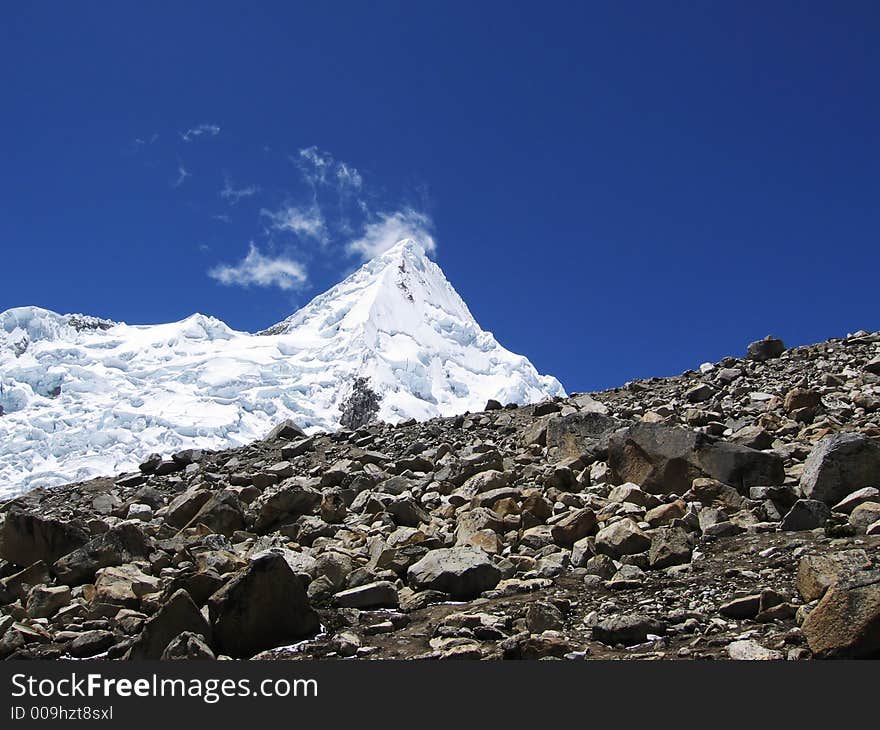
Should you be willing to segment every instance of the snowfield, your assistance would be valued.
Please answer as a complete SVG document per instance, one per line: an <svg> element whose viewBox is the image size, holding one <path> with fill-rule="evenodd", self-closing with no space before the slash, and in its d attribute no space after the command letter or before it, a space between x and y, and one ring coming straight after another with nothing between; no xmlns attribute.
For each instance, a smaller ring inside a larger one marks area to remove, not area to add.
<svg viewBox="0 0 880 730"><path fill-rule="evenodd" d="M216 449L241 445L263 437L277 422L290 417L309 432L339 428L340 404L348 397L355 377L365 376L381 398L378 419L390 422L452 415L482 409L490 397L505 402L527 403L566 393L557 379L539 374L528 360L503 348L489 332L483 331L437 265L412 241L405 239L282 322L258 334L235 331L217 319L199 313L171 324L133 326L79 315L62 315L36 307L14 308L0 315L0 499L37 486L49 486L132 470L152 451L165 455L189 447Z"/></svg>

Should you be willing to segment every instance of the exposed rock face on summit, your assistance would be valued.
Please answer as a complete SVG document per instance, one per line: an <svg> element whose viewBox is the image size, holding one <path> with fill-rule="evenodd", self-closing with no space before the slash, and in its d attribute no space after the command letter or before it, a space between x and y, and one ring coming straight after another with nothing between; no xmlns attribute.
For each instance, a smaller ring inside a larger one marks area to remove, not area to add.
<svg viewBox="0 0 880 730"><path fill-rule="evenodd" d="M635 381L616 389L511 407L493 400L479 413L398 424L368 423L329 434L306 434L293 422L278 422L269 437L239 448L158 453L131 472L24 494L0 508L0 658L94 657L155 659L274 658L421 658L458 659L710 658L759 661L880 657L880 375L876 367L880 333L861 333L792 350L771 338L749 348L746 358L728 358L672 378Z"/></svg>
<svg viewBox="0 0 880 730"><path fill-rule="evenodd" d="M33 487L51 486L134 468L152 452L173 453L192 448L219 449L240 446L265 436L276 423L290 418L310 433L365 425L376 420L393 423L413 418L419 420L480 410L489 399L523 404L565 394L554 377L540 375L526 358L508 351L480 327L440 269L414 241L404 240L280 323L256 335L235 331L217 319L198 314L172 324L133 326L77 315L63 316L31 306L0 312L0 499Z"/></svg>

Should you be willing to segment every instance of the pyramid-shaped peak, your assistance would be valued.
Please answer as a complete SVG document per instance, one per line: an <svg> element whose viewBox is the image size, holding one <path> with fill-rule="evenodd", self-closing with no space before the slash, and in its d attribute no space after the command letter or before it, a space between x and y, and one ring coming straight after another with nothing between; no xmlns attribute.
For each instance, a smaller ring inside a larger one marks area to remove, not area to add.
<svg viewBox="0 0 880 730"><path fill-rule="evenodd" d="M404 238L375 258L389 261L403 259L424 259L428 258L427 252L425 246L420 242L413 238Z"/></svg>

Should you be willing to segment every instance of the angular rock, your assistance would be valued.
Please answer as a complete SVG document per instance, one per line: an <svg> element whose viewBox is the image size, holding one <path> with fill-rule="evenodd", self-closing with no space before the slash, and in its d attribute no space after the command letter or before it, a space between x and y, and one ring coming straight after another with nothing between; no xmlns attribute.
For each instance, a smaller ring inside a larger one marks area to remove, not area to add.
<svg viewBox="0 0 880 730"><path fill-rule="evenodd" d="M117 643L117 639L113 632L106 630L90 630L81 633L72 640L67 646L67 650L70 655L77 658L91 658L103 653Z"/></svg>
<svg viewBox="0 0 880 730"><path fill-rule="evenodd" d="M141 596L159 591L162 585L161 580L144 573L132 565L105 567L97 572L95 582L95 599L101 603L122 605L131 608L139 607Z"/></svg>
<svg viewBox="0 0 880 730"><path fill-rule="evenodd" d="M215 655L203 635L194 633L190 631L184 631L173 639L162 653L161 660L215 660Z"/></svg>
<svg viewBox="0 0 880 730"><path fill-rule="evenodd" d="M823 438L813 449L806 460L800 484L804 496L833 505L857 490L865 487L880 486L880 444L861 434L853 433L840 433Z"/></svg>
<svg viewBox="0 0 880 730"><path fill-rule="evenodd" d="M859 532L866 532L869 526L880 520L880 502L869 501L861 504L854 508L850 514L849 523Z"/></svg>
<svg viewBox="0 0 880 730"><path fill-rule="evenodd" d="M397 608L399 604L399 597L394 584L388 581L377 581L336 593L333 598L333 603L337 606L343 608L373 609L382 608Z"/></svg>
<svg viewBox="0 0 880 730"><path fill-rule="evenodd" d="M48 618L52 616L61 608L69 604L71 599L71 592L69 587L65 586L52 587L36 586L29 593L27 599L27 614L33 618Z"/></svg>
<svg viewBox="0 0 880 730"><path fill-rule="evenodd" d="M805 601L812 601L821 598L829 587L839 580L846 580L869 568L871 564L864 549L853 549L830 554L807 555L801 558L798 564L796 582L798 590Z"/></svg>
<svg viewBox="0 0 880 730"><path fill-rule="evenodd" d="M255 559L207 601L213 630L213 644L219 652L240 658L250 657L259 652L301 639L314 633L319 628L319 618L309 603L302 581L290 568L282 556L275 553L267 553Z"/></svg>
<svg viewBox="0 0 880 730"><path fill-rule="evenodd" d="M728 645L728 655L732 660L747 661L776 661L785 659L783 655L780 651L767 649L753 640L737 640Z"/></svg>
<svg viewBox="0 0 880 730"><path fill-rule="evenodd" d="M288 419L278 424L272 428L265 438L266 441L302 439L306 436L305 432L292 420Z"/></svg>
<svg viewBox="0 0 880 730"><path fill-rule="evenodd" d="M127 658L137 660L156 660L161 658L164 651L171 641L185 630L207 637L210 642L211 627L185 590L176 590L152 617L145 622L140 634L130 647Z"/></svg>
<svg viewBox="0 0 880 730"><path fill-rule="evenodd" d="M782 340L768 335L764 339L753 342L748 345L745 359L761 362L780 357L784 353L786 349Z"/></svg>
<svg viewBox="0 0 880 730"><path fill-rule="evenodd" d="M6 514L6 518L0 526L0 557L16 565L28 566L40 560L48 564L86 543L89 539L89 533L77 523L65 522L54 518L38 515L13 507Z"/></svg>
<svg viewBox="0 0 880 730"><path fill-rule="evenodd" d="M692 547L689 541L688 535L682 527L661 527L651 531L651 543L648 555L649 566L654 569L661 569L676 565L690 563L692 555Z"/></svg>
<svg viewBox="0 0 880 730"><path fill-rule="evenodd" d="M595 411L582 411L550 419L547 423L546 438L546 446L558 448L560 456L578 457L601 445L613 431L621 425L620 421L614 418Z"/></svg>
<svg viewBox="0 0 880 730"><path fill-rule="evenodd" d="M293 522L297 517L311 513L320 505L322 498L321 492L313 487L307 486L299 478L291 478L268 490L249 507L248 514L248 522L253 530L259 533L265 532L278 525L288 522Z"/></svg>
<svg viewBox="0 0 880 730"><path fill-rule="evenodd" d="M839 513L850 514L856 507L865 502L880 502L880 489L873 487L867 487L855 491L833 506L833 511Z"/></svg>
<svg viewBox="0 0 880 730"><path fill-rule="evenodd" d="M433 590L447 593L458 599L469 599L495 587L501 579L501 572L482 550L469 547L456 547L431 550L422 559L410 566L407 572L407 583L416 590Z"/></svg>
<svg viewBox="0 0 880 730"><path fill-rule="evenodd" d="M129 521L115 526L89 541L81 547L58 559L51 567L59 582L72 586L91 581L99 569L147 559L154 548L153 540L147 536L140 526Z"/></svg>
<svg viewBox="0 0 880 730"><path fill-rule="evenodd" d="M644 614L627 614L614 616L599 622L592 629L594 639L610 646L621 644L628 646L644 643L648 638L648 634L661 635L665 633L665 627L662 623Z"/></svg>
<svg viewBox="0 0 880 730"><path fill-rule="evenodd" d="M174 527L181 528L187 525L211 497L211 491L204 489L190 489L174 498L168 505L165 515L166 522Z"/></svg>
<svg viewBox="0 0 880 730"><path fill-rule="evenodd" d="M801 627L810 648L816 656L831 658L875 658L880 656L880 571L872 571L852 580L835 583L829 588L817 606L809 613Z"/></svg>
<svg viewBox="0 0 880 730"><path fill-rule="evenodd" d="M622 519L605 527L598 532L595 540L597 552L613 558L618 558L624 555L630 555L643 552L649 549L651 545L651 538L631 519Z"/></svg>
<svg viewBox="0 0 880 730"><path fill-rule="evenodd" d="M572 512L551 526L551 536L554 543L562 547L570 547L579 540L593 533L597 525L597 518L592 509L584 508Z"/></svg>
<svg viewBox="0 0 880 730"><path fill-rule="evenodd" d="M245 525L243 508L237 494L231 490L222 490L211 495L211 496L187 524L187 527L194 527L201 524L206 526L213 532L229 537L235 532L244 529Z"/></svg>
<svg viewBox="0 0 880 730"><path fill-rule="evenodd" d="M780 526L782 530L791 531L800 531L816 529L822 527L832 514L826 503L811 499L801 499L796 501L790 510L784 517Z"/></svg>

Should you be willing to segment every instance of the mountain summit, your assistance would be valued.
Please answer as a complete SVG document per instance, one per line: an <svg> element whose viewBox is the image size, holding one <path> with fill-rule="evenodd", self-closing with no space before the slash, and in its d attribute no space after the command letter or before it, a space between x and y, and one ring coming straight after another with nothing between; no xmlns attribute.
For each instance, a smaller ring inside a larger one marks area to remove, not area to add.
<svg viewBox="0 0 880 730"><path fill-rule="evenodd" d="M0 497L38 486L50 486L131 469L150 452L170 453L188 447L214 449L241 445L262 437L278 422L290 417L310 432L358 426L372 419L395 422L413 418L421 420L482 409L489 399L523 404L566 393L555 378L540 375L526 358L509 352L478 325L460 296L419 244L407 238L286 319L257 334L236 331L214 318L199 314L171 324L129 325L82 315L62 315L36 307L20 307L0 313Z"/></svg>

